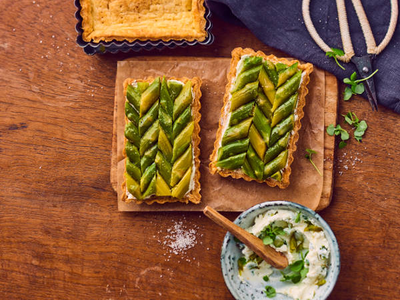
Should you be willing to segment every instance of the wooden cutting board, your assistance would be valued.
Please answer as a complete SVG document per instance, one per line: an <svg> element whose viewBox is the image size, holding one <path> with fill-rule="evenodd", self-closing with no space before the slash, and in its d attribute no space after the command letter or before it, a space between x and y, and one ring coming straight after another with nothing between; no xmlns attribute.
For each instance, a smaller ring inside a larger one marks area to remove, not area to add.
<svg viewBox="0 0 400 300"><path fill-rule="evenodd" d="M203 96L201 100L205 104L201 110L202 118L201 124L202 151L201 164L202 203L198 205L176 203L160 205L155 204L151 205L144 204L138 205L133 203L127 204L118 199L118 210L123 211L202 211L205 205L212 205L216 208L223 211L242 211L258 203L266 201L260 197L230 206L226 204L227 197L235 197L235 189L238 185L246 188L250 187L249 191L253 194L266 187L254 182L250 183L238 180L216 177L212 178L208 171L208 159L210 147L202 145L205 143L210 144L218 126L211 126L205 121L217 119L222 103L223 93L225 92L226 74L230 59L226 58L170 57L137 57L118 63L114 109L114 120L110 180L113 188L118 194L122 192L120 186L123 179L123 159L121 147L123 143L123 108L124 98L122 94L122 84L125 78L142 78L140 74L145 74L153 77L165 74L178 77L191 77L196 76L204 78L202 89ZM309 86L310 92L305 109L306 115L302 122L306 124L316 122L320 125L318 131L311 128L312 134L308 131L302 134L301 130L298 145L303 144L310 148L314 139L318 139L318 152L313 159L323 172L323 178L316 178L316 172L304 158L305 147L298 147L295 157L295 161L301 162L297 176L314 178L316 183L305 189L302 195L302 189L293 189L293 185L286 190L281 191L277 188L266 190L259 195L274 193L272 200L287 200L299 203L318 211L327 207L330 203L332 196L334 152L335 138L327 135L325 128L330 124L336 124L338 100L338 87L336 77L315 67ZM231 193L218 192L214 193L218 200L211 196L207 188L216 181L226 189L233 188ZM299 194L303 200L297 201ZM292 174L291 181L296 179ZM283 196L277 198L276 194ZM306 120L307 116L311 120Z"/></svg>

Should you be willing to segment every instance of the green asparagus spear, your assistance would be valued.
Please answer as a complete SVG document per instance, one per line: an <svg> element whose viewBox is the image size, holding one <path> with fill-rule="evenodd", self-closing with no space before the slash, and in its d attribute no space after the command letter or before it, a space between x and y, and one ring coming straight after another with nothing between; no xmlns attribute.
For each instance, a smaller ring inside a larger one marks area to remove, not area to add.
<svg viewBox="0 0 400 300"><path fill-rule="evenodd" d="M253 123L262 137L266 144L269 145L269 141L271 132L271 129L270 120L268 120L260 109L256 106L254 113Z"/></svg>
<svg viewBox="0 0 400 300"><path fill-rule="evenodd" d="M248 83L245 87L238 91L232 94L230 112L234 111L241 106L255 99L257 95L258 83L259 85L258 81L256 81L252 83Z"/></svg>
<svg viewBox="0 0 400 300"><path fill-rule="evenodd" d="M144 116L140 119L139 124L139 135L142 137L149 127L153 124L155 120L157 120L159 108L159 102L157 101L155 101L151 108L150 108Z"/></svg>
<svg viewBox="0 0 400 300"><path fill-rule="evenodd" d="M192 152L192 148L190 144L189 146L183 155L177 159L173 165L171 175L171 186L175 186L181 179L184 175L186 173L187 169L191 167L193 162Z"/></svg>
<svg viewBox="0 0 400 300"><path fill-rule="evenodd" d="M192 121L185 127L179 135L175 138L173 146L173 152L172 163L174 163L179 157L179 156L183 154L191 142L192 140L192 136L194 128L194 122Z"/></svg>
<svg viewBox="0 0 400 300"><path fill-rule="evenodd" d="M298 97L298 93L296 93L290 97L287 101L276 109L274 113L272 118L271 125L273 127L277 124L283 119L293 112L296 106L297 101Z"/></svg>
<svg viewBox="0 0 400 300"><path fill-rule="evenodd" d="M156 175L155 173L151 180L148 186L146 191L143 193L143 197L146 198L156 194Z"/></svg>
<svg viewBox="0 0 400 300"><path fill-rule="evenodd" d="M170 93L171 100L174 101L176 98L181 92L184 85L180 82L173 80L169 80L168 82L168 86Z"/></svg>
<svg viewBox="0 0 400 300"><path fill-rule="evenodd" d="M243 165L245 157L246 157L246 153L243 153L239 154L217 162L216 165L218 167L226 169L234 170L239 168Z"/></svg>
<svg viewBox="0 0 400 300"><path fill-rule="evenodd" d="M264 68L262 68L259 74L259 78L260 84L265 94L268 98L271 103L272 104L273 104L275 97L275 92L276 94L274 83L270 79L267 74Z"/></svg>
<svg viewBox="0 0 400 300"><path fill-rule="evenodd" d="M188 80L184 86L181 92L177 98L175 99L173 109L173 120L175 121L179 116L192 102L192 84L190 80Z"/></svg>
<svg viewBox="0 0 400 300"><path fill-rule="evenodd" d="M276 180L280 182L282 179L282 175L280 171L278 171L272 175L271 174L271 178Z"/></svg>
<svg viewBox="0 0 400 300"><path fill-rule="evenodd" d="M143 136L140 141L140 153L142 157L144 153L153 143L154 143L157 141L159 133L159 122L157 119L157 121L153 123Z"/></svg>
<svg viewBox="0 0 400 300"><path fill-rule="evenodd" d="M231 156L236 155L247 151L249 144L249 140L248 138L246 139L238 140L228 144L218 149L218 161L223 160Z"/></svg>
<svg viewBox="0 0 400 300"><path fill-rule="evenodd" d="M160 174L157 171L156 180L156 196L171 196L171 191L168 185Z"/></svg>
<svg viewBox="0 0 400 300"><path fill-rule="evenodd" d="M247 84L251 82L253 82L257 80L261 69L263 67L260 65L258 66L243 72L238 75L233 86L231 90L231 94L241 89Z"/></svg>
<svg viewBox="0 0 400 300"><path fill-rule="evenodd" d="M268 163L269 162L276 157L280 153L286 149L289 141L290 133L291 132L288 132L276 143L271 147L269 147L265 154L264 159L264 163Z"/></svg>
<svg viewBox="0 0 400 300"><path fill-rule="evenodd" d="M252 122L252 118L248 118L250 119L245 120L238 124L234 126L230 127L226 130L222 139L221 144L223 146L233 141L245 138L248 136L249 129Z"/></svg>
<svg viewBox="0 0 400 300"><path fill-rule="evenodd" d="M262 58L257 56L248 56L244 58L243 59L241 65L236 73L239 74L262 64Z"/></svg>
<svg viewBox="0 0 400 300"><path fill-rule="evenodd" d="M278 73L276 70L275 65L271 62L267 60L267 61L264 62L264 67L268 75L268 76L274 84L276 86L278 82Z"/></svg>
<svg viewBox="0 0 400 300"><path fill-rule="evenodd" d="M158 146L159 145L155 144L147 150L142 157L140 162L140 166L142 174L143 174L148 167L154 162L156 155L158 151Z"/></svg>
<svg viewBox="0 0 400 300"><path fill-rule="evenodd" d="M140 145L140 138L139 133L136 127L132 122L127 122L129 123L125 125L125 129L124 133L125 137L129 140L137 147L141 146Z"/></svg>
<svg viewBox="0 0 400 300"><path fill-rule="evenodd" d="M257 179L256 175L255 175L253 170L248 161L246 157L244 160L243 166L242 164L242 169L245 174L252 178Z"/></svg>
<svg viewBox="0 0 400 300"><path fill-rule="evenodd" d="M158 146L159 150L161 151L168 161L171 161L172 159L172 153L173 151L172 146L169 141L163 129L161 128L159 129Z"/></svg>
<svg viewBox="0 0 400 300"><path fill-rule="evenodd" d="M264 178L268 178L269 177L278 171L284 168L285 168L287 162L288 154L288 150L284 150L286 151L281 152L276 158L265 165L264 170Z"/></svg>
<svg viewBox="0 0 400 300"><path fill-rule="evenodd" d="M172 142L173 140L172 132L173 124L172 119L172 115L170 115L166 112L164 108L160 107L159 112L159 122L160 128L162 128L169 141Z"/></svg>
<svg viewBox="0 0 400 300"><path fill-rule="evenodd" d="M139 167L138 167L134 164L128 159L126 159L126 171L131 177L137 181L140 181L141 176L141 172Z"/></svg>
<svg viewBox="0 0 400 300"><path fill-rule="evenodd" d="M131 85L128 85L127 88L126 92L126 96L127 100L131 103L136 110L139 111L140 107L140 104L141 92L138 86L136 85L135 87Z"/></svg>
<svg viewBox="0 0 400 300"><path fill-rule="evenodd" d="M154 163L148 167L144 172L141 177L140 182L140 188L142 193L143 193L147 190L148 186L155 175L156 173L156 164Z"/></svg>
<svg viewBox="0 0 400 300"><path fill-rule="evenodd" d="M277 89L273 106L272 111L274 111L287 99L298 90L301 80L301 76L302 72L298 71L289 79L282 85Z"/></svg>
<svg viewBox="0 0 400 300"><path fill-rule="evenodd" d="M178 198L179 199L183 198L188 191L189 191L190 185L191 180L192 168L189 168L181 180L176 186L172 188L172 197Z"/></svg>
<svg viewBox="0 0 400 300"><path fill-rule="evenodd" d="M160 92L160 79L158 76L143 93L142 93L140 101L140 117L143 117L144 115L153 104L159 98Z"/></svg>
<svg viewBox="0 0 400 300"><path fill-rule="evenodd" d="M254 103L253 101L242 106L237 109L231 114L229 126L233 126L240 123L243 120L248 118L252 116L253 113Z"/></svg>
<svg viewBox="0 0 400 300"><path fill-rule="evenodd" d="M259 157L251 145L250 145L247 152L247 159L250 165L253 170L256 177L256 179L262 180L263 178L263 170L264 166L263 162Z"/></svg>
<svg viewBox="0 0 400 300"><path fill-rule="evenodd" d="M143 197L140 190L140 186L129 174L125 172L124 175L126 179L126 185L128 192L132 194L135 198L139 200L143 199Z"/></svg>
<svg viewBox="0 0 400 300"><path fill-rule="evenodd" d="M271 132L270 143L270 145L272 145L282 136L293 129L294 127L294 116L293 114L291 115L282 121L273 128Z"/></svg>
<svg viewBox="0 0 400 300"><path fill-rule="evenodd" d="M297 61L296 63L292 65L283 71L279 73L279 76L277 86L278 87L280 86L285 82L291 77L293 76L298 69L297 70L298 65Z"/></svg>
<svg viewBox="0 0 400 300"><path fill-rule="evenodd" d="M259 92L257 97L256 99L256 103L266 116L270 119L272 118L272 106L270 102L267 98L262 91L260 92Z"/></svg>
<svg viewBox="0 0 400 300"><path fill-rule="evenodd" d="M139 151L136 146L129 141L127 141L125 145L125 150L126 154L130 161L138 167L140 166L140 156Z"/></svg>
<svg viewBox="0 0 400 300"><path fill-rule="evenodd" d="M158 171L164 179L168 184L171 180L171 176L172 168L171 164L170 164L161 152L157 152L155 159L156 166Z"/></svg>
<svg viewBox="0 0 400 300"><path fill-rule="evenodd" d="M172 115L173 111L173 101L171 98L166 79L164 77L161 84L160 95L160 105L168 115Z"/></svg>
<svg viewBox="0 0 400 300"><path fill-rule="evenodd" d="M135 109L129 102L125 102L125 114L127 118L137 126L139 122L139 115Z"/></svg>
<svg viewBox="0 0 400 300"><path fill-rule="evenodd" d="M250 144L252 145L255 151L256 151L260 158L263 158L266 150L266 144L263 139L261 135L253 124L250 128L249 133Z"/></svg>
<svg viewBox="0 0 400 300"><path fill-rule="evenodd" d="M179 115L179 116L175 121L173 125L173 137L176 138L189 122L191 120L192 116L191 106L190 108L190 106L186 108L183 113Z"/></svg>

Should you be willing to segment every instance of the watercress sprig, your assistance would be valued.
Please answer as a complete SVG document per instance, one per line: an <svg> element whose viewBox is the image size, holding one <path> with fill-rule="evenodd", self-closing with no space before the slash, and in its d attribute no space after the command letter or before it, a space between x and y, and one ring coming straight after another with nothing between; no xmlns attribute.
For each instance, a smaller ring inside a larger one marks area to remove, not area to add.
<svg viewBox="0 0 400 300"><path fill-rule="evenodd" d="M316 154L317 152L311 149L306 149L307 154L304 156L307 158L317 171L321 177L323 176L319 169L318 168L312 160L312 154Z"/></svg>
<svg viewBox="0 0 400 300"><path fill-rule="evenodd" d="M351 78L344 78L343 82L346 84L350 85L345 88L344 95L344 100L346 101L348 100L353 96L351 95L362 94L365 90L364 84L362 82L367 80L377 73L379 69L376 69L373 73L368 76L368 77L360 79L357 79L357 73L355 72L349 77Z"/></svg>
<svg viewBox="0 0 400 300"><path fill-rule="evenodd" d="M365 120L362 120L360 121L356 114L349 111L346 115L342 115L347 123L355 128L354 135L355 139L359 142L361 142L363 136L368 127L368 126Z"/></svg>
<svg viewBox="0 0 400 300"><path fill-rule="evenodd" d="M330 51L326 52L326 56L334 58L334 59L336 63L341 69L345 70L345 68L338 62L337 57L345 55L344 51L341 49L335 48L331 48L332 51Z"/></svg>
<svg viewBox="0 0 400 300"><path fill-rule="evenodd" d="M339 135L340 133L341 138L341 142L339 143L339 147L340 149L344 148L347 144L345 141L349 139L349 133L338 124L336 127L332 124L330 124L327 128L327 133L332 136L335 135Z"/></svg>
<svg viewBox="0 0 400 300"><path fill-rule="evenodd" d="M303 252L301 255L301 259L294 262L288 266L288 269L286 269L282 272L281 273L283 277L282 277L281 281L287 281L291 280L293 283L297 283L301 281L306 277L309 270L306 266L307 264L305 260L306 257L308 253L308 250L303 256Z"/></svg>

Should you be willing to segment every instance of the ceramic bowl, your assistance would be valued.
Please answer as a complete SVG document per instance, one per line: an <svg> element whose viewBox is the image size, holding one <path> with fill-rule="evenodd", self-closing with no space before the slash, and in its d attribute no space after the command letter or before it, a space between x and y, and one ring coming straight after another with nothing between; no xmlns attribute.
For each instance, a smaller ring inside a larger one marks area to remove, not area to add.
<svg viewBox="0 0 400 300"><path fill-rule="evenodd" d="M337 241L332 231L327 223L317 213L306 207L295 203L284 201L275 201L271 202L267 202L256 205L247 210L237 217L234 223L243 228L250 228L254 223L255 217L272 209L282 209L294 211L300 211L314 221L315 224L323 228L331 250L328 270L326 278L326 283L318 288L313 300L322 300L327 298L333 289L337 280L340 270L340 254ZM234 240L234 236L228 232L223 241L221 257L221 266L224 279L227 286L234 298L238 300L256 300L260 299L264 300L269 299L262 291L264 291L265 285L246 282L242 282L238 275L238 268L237 261L242 255L241 251ZM292 300L292 298L282 294L276 294L273 300Z"/></svg>

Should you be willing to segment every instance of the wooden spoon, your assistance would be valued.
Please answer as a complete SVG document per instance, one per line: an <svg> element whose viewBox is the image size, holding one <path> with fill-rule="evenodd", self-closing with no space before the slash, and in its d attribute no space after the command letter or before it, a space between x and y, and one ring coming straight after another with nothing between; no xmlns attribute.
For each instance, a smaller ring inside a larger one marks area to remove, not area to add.
<svg viewBox="0 0 400 300"><path fill-rule="evenodd" d="M274 267L278 269L285 269L288 265L288 260L282 253L278 252L273 248L268 245L264 245L261 239L258 238L245 230L232 222L207 205L203 211L205 215L217 224L230 232L237 238L247 246L260 257L269 264Z"/></svg>

